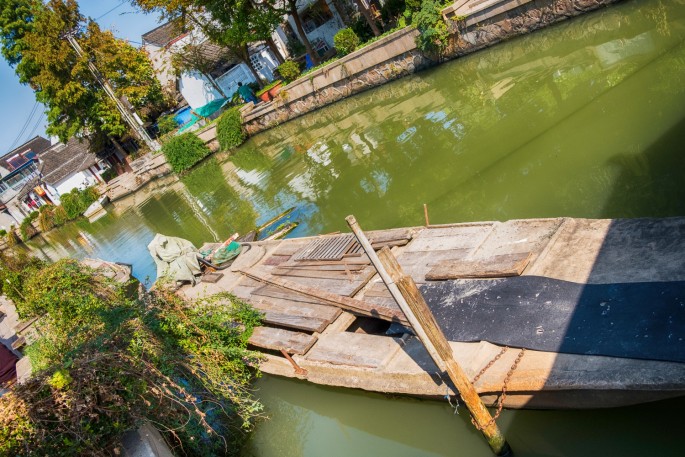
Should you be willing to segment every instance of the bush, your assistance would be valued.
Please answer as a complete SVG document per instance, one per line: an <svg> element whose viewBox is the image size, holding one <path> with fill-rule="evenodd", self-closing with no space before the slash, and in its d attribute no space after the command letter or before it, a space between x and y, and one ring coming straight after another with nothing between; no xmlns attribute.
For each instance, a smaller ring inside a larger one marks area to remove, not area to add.
<svg viewBox="0 0 685 457"><path fill-rule="evenodd" d="M56 226L60 226L64 224L68 221L68 217L66 212L62 205L58 205L54 210L53 213L53 217L54 225Z"/></svg>
<svg viewBox="0 0 685 457"><path fill-rule="evenodd" d="M226 150L233 149L241 145L246 140L246 134L242 126L242 119L238 108L231 108L222 114L217 124L217 137L222 150Z"/></svg>
<svg viewBox="0 0 685 457"><path fill-rule="evenodd" d="M94 202L99 198L99 193L95 187L89 187L84 190L74 189L70 192L62 195L60 198L62 207L67 220L72 220L78 217ZM56 220L55 221L56 225L61 225ZM55 219L58 219L57 215L55 215ZM60 220L62 215L60 214Z"/></svg>
<svg viewBox="0 0 685 457"><path fill-rule="evenodd" d="M39 209L38 223L39 227L42 232L47 232L55 226L54 217L54 213L55 207L52 205L44 205Z"/></svg>
<svg viewBox="0 0 685 457"><path fill-rule="evenodd" d="M153 420L174 449L182 449L182 455L230 455L244 436L241 430L248 430L260 415L261 405L248 391L259 356L246 349L253 326L259 325L261 315L247 304L227 294L204 298L192 304L161 287L135 301L126 294L126 285L112 281L72 260L63 260L51 265L25 258L3 256L0 252L0 279L13 298L22 319L37 317L35 325L38 337L25 351L33 366L32 376L25 382L11 386L0 399L0 455L47 455L62 456L119 454L121 433L136 428L143 420Z"/></svg>
<svg viewBox="0 0 685 457"><path fill-rule="evenodd" d="M13 247L20 243L21 240L18 237L15 232L15 227L16 226L12 225L6 235L6 242L8 246L9 247Z"/></svg>
<svg viewBox="0 0 685 457"><path fill-rule="evenodd" d="M0 237L5 237L7 235L7 231L4 229L0 229Z"/></svg>
<svg viewBox="0 0 685 457"><path fill-rule="evenodd" d="M356 34L351 28L345 28L340 30L335 34L334 39L334 45L339 54L346 55L354 51L357 46L359 45L360 41L359 37Z"/></svg>
<svg viewBox="0 0 685 457"><path fill-rule="evenodd" d="M288 83L289 83L297 79L301 75L301 70L297 62L289 60L278 66L278 71L282 78Z"/></svg>
<svg viewBox="0 0 685 457"><path fill-rule="evenodd" d="M22 241L27 241L31 238L37 234L37 230L34 228L33 223L39 216L39 211L33 211L24 219L20 225L20 233Z"/></svg>
<svg viewBox="0 0 685 457"><path fill-rule="evenodd" d="M447 46L449 34L447 27L444 21L438 5L432 0L424 0L419 11L414 13L412 17L412 24L416 26L419 34L416 38L417 47L425 53L435 55L439 57Z"/></svg>
<svg viewBox="0 0 685 457"><path fill-rule="evenodd" d="M166 157L173 171L177 173L187 170L211 153L209 149L200 138L193 133L189 132L172 138L162 146L162 150Z"/></svg>
<svg viewBox="0 0 685 457"><path fill-rule="evenodd" d="M157 125L160 135L163 135L173 131L179 126L172 115L165 115L159 117L157 121Z"/></svg>

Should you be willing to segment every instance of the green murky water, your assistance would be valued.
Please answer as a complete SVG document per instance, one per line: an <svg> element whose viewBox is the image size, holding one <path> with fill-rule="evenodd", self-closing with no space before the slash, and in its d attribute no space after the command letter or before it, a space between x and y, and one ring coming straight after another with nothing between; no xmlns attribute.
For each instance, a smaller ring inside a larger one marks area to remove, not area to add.
<svg viewBox="0 0 685 457"><path fill-rule="evenodd" d="M91 225L83 221L51 233L33 245L47 256L93 256L133 264L137 277L154 279L153 265L145 248L156 232L187 238L197 244L223 239L236 231L244 233L290 207L296 207L290 218L300 224L291 237L345 230L344 216L354 213L365 229L423 224L423 202L428 204L432 223L562 216L601 217L685 216L685 1L644 0L627 2L501 45L343 101L254 137L232 155L212 158L182 179L170 178L110 207L111 214ZM467 456L488 455L487 447L461 414L455 417L445 404L384 397L318 387L268 377L257 384L273 418L259 427L245 452L249 456ZM660 404L635 408L596 412L506 412L500 420L519 456L679 455L677 408Z"/></svg>

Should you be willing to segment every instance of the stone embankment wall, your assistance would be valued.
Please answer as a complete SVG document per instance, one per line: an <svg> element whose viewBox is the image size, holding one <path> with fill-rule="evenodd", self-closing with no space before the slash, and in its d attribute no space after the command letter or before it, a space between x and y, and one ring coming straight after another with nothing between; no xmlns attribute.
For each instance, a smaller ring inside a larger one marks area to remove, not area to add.
<svg viewBox="0 0 685 457"><path fill-rule="evenodd" d="M244 126L249 135L253 135L339 100L440 63L424 55L415 45L416 30L410 27L398 31L323 68L311 73L284 87L273 102L258 105L249 112L249 108L242 110ZM443 11L451 33L450 43L441 61L457 58L519 35L525 34L572 17L615 3L621 0L491 0L477 3L478 7L470 8L468 0L459 0Z"/></svg>

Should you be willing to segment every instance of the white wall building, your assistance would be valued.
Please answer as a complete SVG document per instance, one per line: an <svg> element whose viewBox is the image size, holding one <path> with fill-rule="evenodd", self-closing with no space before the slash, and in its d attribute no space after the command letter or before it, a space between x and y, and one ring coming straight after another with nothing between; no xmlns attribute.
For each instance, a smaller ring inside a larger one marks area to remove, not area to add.
<svg viewBox="0 0 685 457"><path fill-rule="evenodd" d="M225 97L230 99L237 90L238 81L245 84L257 81L247 65L234 59L226 58L222 48L209 42L202 34L195 32L191 33L180 31L176 23L168 22L142 35L143 49L148 53L158 78L163 86L177 88L192 109L196 109L216 99L225 98L215 87L219 86L224 93ZM207 56L216 60L216 69L209 76L196 71L184 73L177 79L171 63L173 55L182 51L184 47L192 44L201 46ZM278 64L276 59L265 45L260 44L249 47L250 59L255 69L263 80L270 81L274 80L274 71Z"/></svg>

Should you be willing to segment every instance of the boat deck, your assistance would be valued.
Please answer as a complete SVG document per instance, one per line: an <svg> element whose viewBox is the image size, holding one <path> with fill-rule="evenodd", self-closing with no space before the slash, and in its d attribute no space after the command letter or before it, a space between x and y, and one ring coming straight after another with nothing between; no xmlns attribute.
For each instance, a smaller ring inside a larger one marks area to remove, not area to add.
<svg viewBox="0 0 685 457"><path fill-rule="evenodd" d="M252 243L217 283L182 288L181 293L190 298L229 290L264 313L263 326L256 329L249 343L266 355L260 369L271 374L304 378L315 383L437 398L452 392L417 339L398 325L406 321L367 258L350 235L335 234L322 236ZM472 223L408 228L366 232L375 250L388 245L404 270L422 287L448 280L518 276L535 276L581 284L642 283L685 281L685 218L610 220L555 218ZM510 378L505 406L536 408L584 408L622 405L677 396L685 393L685 363L528 350ZM450 342L456 360L472 378L501 352L502 356L474 384L486 402L494 403L519 352L485 341ZM306 374L298 370L280 353L283 349ZM443 329L455 323L445 316L438 320Z"/></svg>

